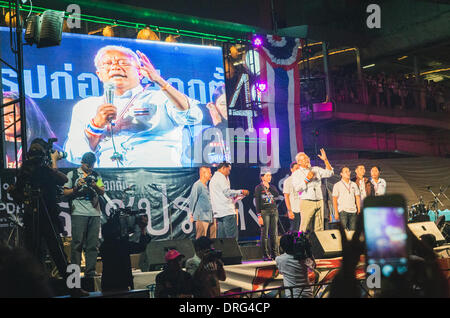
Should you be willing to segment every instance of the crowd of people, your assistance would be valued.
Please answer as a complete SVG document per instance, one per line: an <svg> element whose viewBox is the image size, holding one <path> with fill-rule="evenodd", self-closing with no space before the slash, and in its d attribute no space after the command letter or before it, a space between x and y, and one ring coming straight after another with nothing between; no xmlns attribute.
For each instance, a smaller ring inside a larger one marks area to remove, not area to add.
<svg viewBox="0 0 450 318"><path fill-rule="evenodd" d="M9 192L17 202L26 202L24 191L28 183L41 190L44 197L29 206L25 205L25 229L28 234L25 247L34 254L34 260L39 260L42 253L40 244L35 243L45 240L61 277L65 280L69 278L67 258L63 251L56 216L55 192L58 185L64 186L64 195L71 197L72 221L72 252L71 263L79 266L82 250L86 255L85 277L93 279L96 275L95 268L98 240L100 211L97 198L105 191L101 176L93 170L95 156L89 152L83 155L81 167L69 172L67 176L57 170L57 152L53 153L50 165L42 168L42 160L47 156L44 141L37 139L32 142L28 158L19 170L18 182ZM280 194L271 183L271 170L261 169L261 183L256 186L254 194L257 215L261 229L261 246L265 260L273 260L283 276L283 281L286 297L313 297L311 288L295 288L299 285L309 285L308 270L316 267L307 233L324 231L324 197L321 189L323 180L334 175L334 169L331 165L323 148L318 156L325 167L312 166L309 156L302 152L297 154L296 161L291 166L291 175L285 180L283 191L291 226L290 231L284 234L278 244L278 207L276 201ZM194 242L195 255L186 261L184 271L182 266L184 255L172 248L165 255L166 266L156 277L155 297L185 297L208 298L221 296L220 281L226 281L226 274L220 251L214 250L213 238L229 238L238 239L238 217L236 202L249 194L249 190L231 190L230 183L231 163L222 162L213 176L211 168L204 166L199 169L199 179L193 186L190 197L190 221L195 223L196 238ZM371 167L370 178L366 177L364 164L355 168L356 177L352 179L349 167L345 166L340 169L341 180L334 185L332 193L334 219L339 221L343 245L344 266L357 266L354 260L362 254L358 233L350 243L345 240L344 229L362 233L361 221L362 201L369 196L383 196L386 192L387 182L380 177L381 168L375 166ZM114 231L107 231L108 227L104 226L101 233L105 240L101 248L103 263L102 288L110 290L124 290L133 289L133 278L130 265L128 245L122 247ZM345 282L354 283L354 276L343 278L345 271L337 279L332 295L339 297L353 295L354 291L346 289ZM0 263L0 278L5 284L1 293L6 297L20 297L20 290L15 290L15 294L8 295L8 288L15 282L6 280L9 263ZM42 288L42 297L51 296L51 291L34 263L29 273L34 276L37 288ZM423 268L423 263L432 258L433 253L415 241L420 261L417 266ZM145 221L136 248L142 252L149 240ZM420 276L426 294L429 282L424 280L441 280L439 268L430 277ZM25 259L31 258L22 252L15 253L8 249L0 249L1 253ZM85 296L89 294L77 287L70 291L73 296ZM442 285L435 295L442 295L448 291ZM38 297L39 291L34 291L21 296ZM119 258L127 261L116 263ZM36 229L36 217L39 221Z"/></svg>
<svg viewBox="0 0 450 318"><path fill-rule="evenodd" d="M359 104L370 105L379 108L435 112L449 112L450 106L449 102L450 90L442 83L436 82L422 78L417 79L411 75L405 75L401 73L394 73L390 74L383 72L376 73L362 72L362 79L358 80L358 75L356 71L335 67L330 72L330 76L332 91L332 98L336 103ZM320 90L317 83L312 85L313 93L309 94L305 92L301 94L326 96L325 92L319 93L325 90L325 86L320 84ZM324 74L316 71L311 74L311 78L324 78ZM301 101L306 102L305 97Z"/></svg>

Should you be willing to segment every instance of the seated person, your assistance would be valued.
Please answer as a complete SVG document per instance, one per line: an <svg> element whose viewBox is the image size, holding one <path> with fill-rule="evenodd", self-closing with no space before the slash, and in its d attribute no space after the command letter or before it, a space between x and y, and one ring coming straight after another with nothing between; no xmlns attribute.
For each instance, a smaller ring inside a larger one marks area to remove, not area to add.
<svg viewBox="0 0 450 318"><path fill-rule="evenodd" d="M165 258L167 265L165 269L156 276L155 298L190 298L193 296L192 277L190 274L182 270L181 262L184 256L177 251L173 249L166 252Z"/></svg>
<svg viewBox="0 0 450 318"><path fill-rule="evenodd" d="M210 298L220 296L220 285L219 281L226 281L226 275L224 269L224 265L220 257L220 253L212 248L212 242L208 237L203 236L195 240L194 243L196 254L193 258L188 259L186 263L186 270L193 276L194 296L201 298Z"/></svg>

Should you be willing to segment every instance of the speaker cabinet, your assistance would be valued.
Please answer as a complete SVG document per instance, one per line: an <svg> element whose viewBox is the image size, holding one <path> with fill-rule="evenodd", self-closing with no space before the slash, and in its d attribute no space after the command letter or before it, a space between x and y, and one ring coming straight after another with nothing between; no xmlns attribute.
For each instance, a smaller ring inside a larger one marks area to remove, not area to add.
<svg viewBox="0 0 450 318"><path fill-rule="evenodd" d="M174 249L176 250L185 256L184 262L195 255L195 251L192 240L187 239L185 240L178 240L156 241L152 241L148 244L146 249L144 253L142 253L139 261L139 265L142 272L162 270L163 267L166 262L165 259L165 255L169 250Z"/></svg>
<svg viewBox="0 0 450 318"><path fill-rule="evenodd" d="M436 242L440 245L444 243L445 243L445 239L441 232L439 230L437 226L434 222L429 221L427 222L426 222L409 223L408 226L411 231L416 237L420 239L421 236L425 234L432 234L436 237Z"/></svg>
<svg viewBox="0 0 450 318"><path fill-rule="evenodd" d="M222 250L222 260L225 265L229 265L240 264L242 263L242 253L236 239L232 238L218 238L213 240L213 245L216 250Z"/></svg>

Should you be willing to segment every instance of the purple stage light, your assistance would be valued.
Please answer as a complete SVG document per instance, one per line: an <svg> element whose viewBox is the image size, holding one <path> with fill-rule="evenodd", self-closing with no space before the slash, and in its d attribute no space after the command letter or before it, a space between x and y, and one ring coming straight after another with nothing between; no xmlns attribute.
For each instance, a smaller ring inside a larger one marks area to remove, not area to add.
<svg viewBox="0 0 450 318"><path fill-rule="evenodd" d="M261 92L265 92L267 89L267 84L263 82L257 82L256 85L257 90Z"/></svg>
<svg viewBox="0 0 450 318"><path fill-rule="evenodd" d="M270 133L270 128L266 127L263 128L263 133L266 135Z"/></svg>
<svg viewBox="0 0 450 318"><path fill-rule="evenodd" d="M263 44L263 40L262 37L256 36L255 36L252 41L254 47L259 47Z"/></svg>

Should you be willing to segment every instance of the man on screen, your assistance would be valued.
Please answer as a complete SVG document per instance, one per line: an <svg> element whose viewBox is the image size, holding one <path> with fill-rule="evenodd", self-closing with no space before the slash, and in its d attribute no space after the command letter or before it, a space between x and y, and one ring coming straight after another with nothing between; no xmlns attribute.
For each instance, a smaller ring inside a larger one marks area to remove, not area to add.
<svg viewBox="0 0 450 318"><path fill-rule="evenodd" d="M108 103L106 96L96 97L90 97L80 101L73 108L71 124L64 150L68 153L68 160L74 163L79 163L83 154L91 151L96 154L98 167L172 167L181 166L182 138L182 128L186 125L193 125L201 122L203 116L197 101L191 99L177 90L161 77L145 55L139 51L135 53L130 49L120 46L110 46L100 48L95 58L96 73L102 83L112 83L115 89L113 103ZM144 76L159 86L160 90L147 90L141 86L140 82Z"/></svg>

